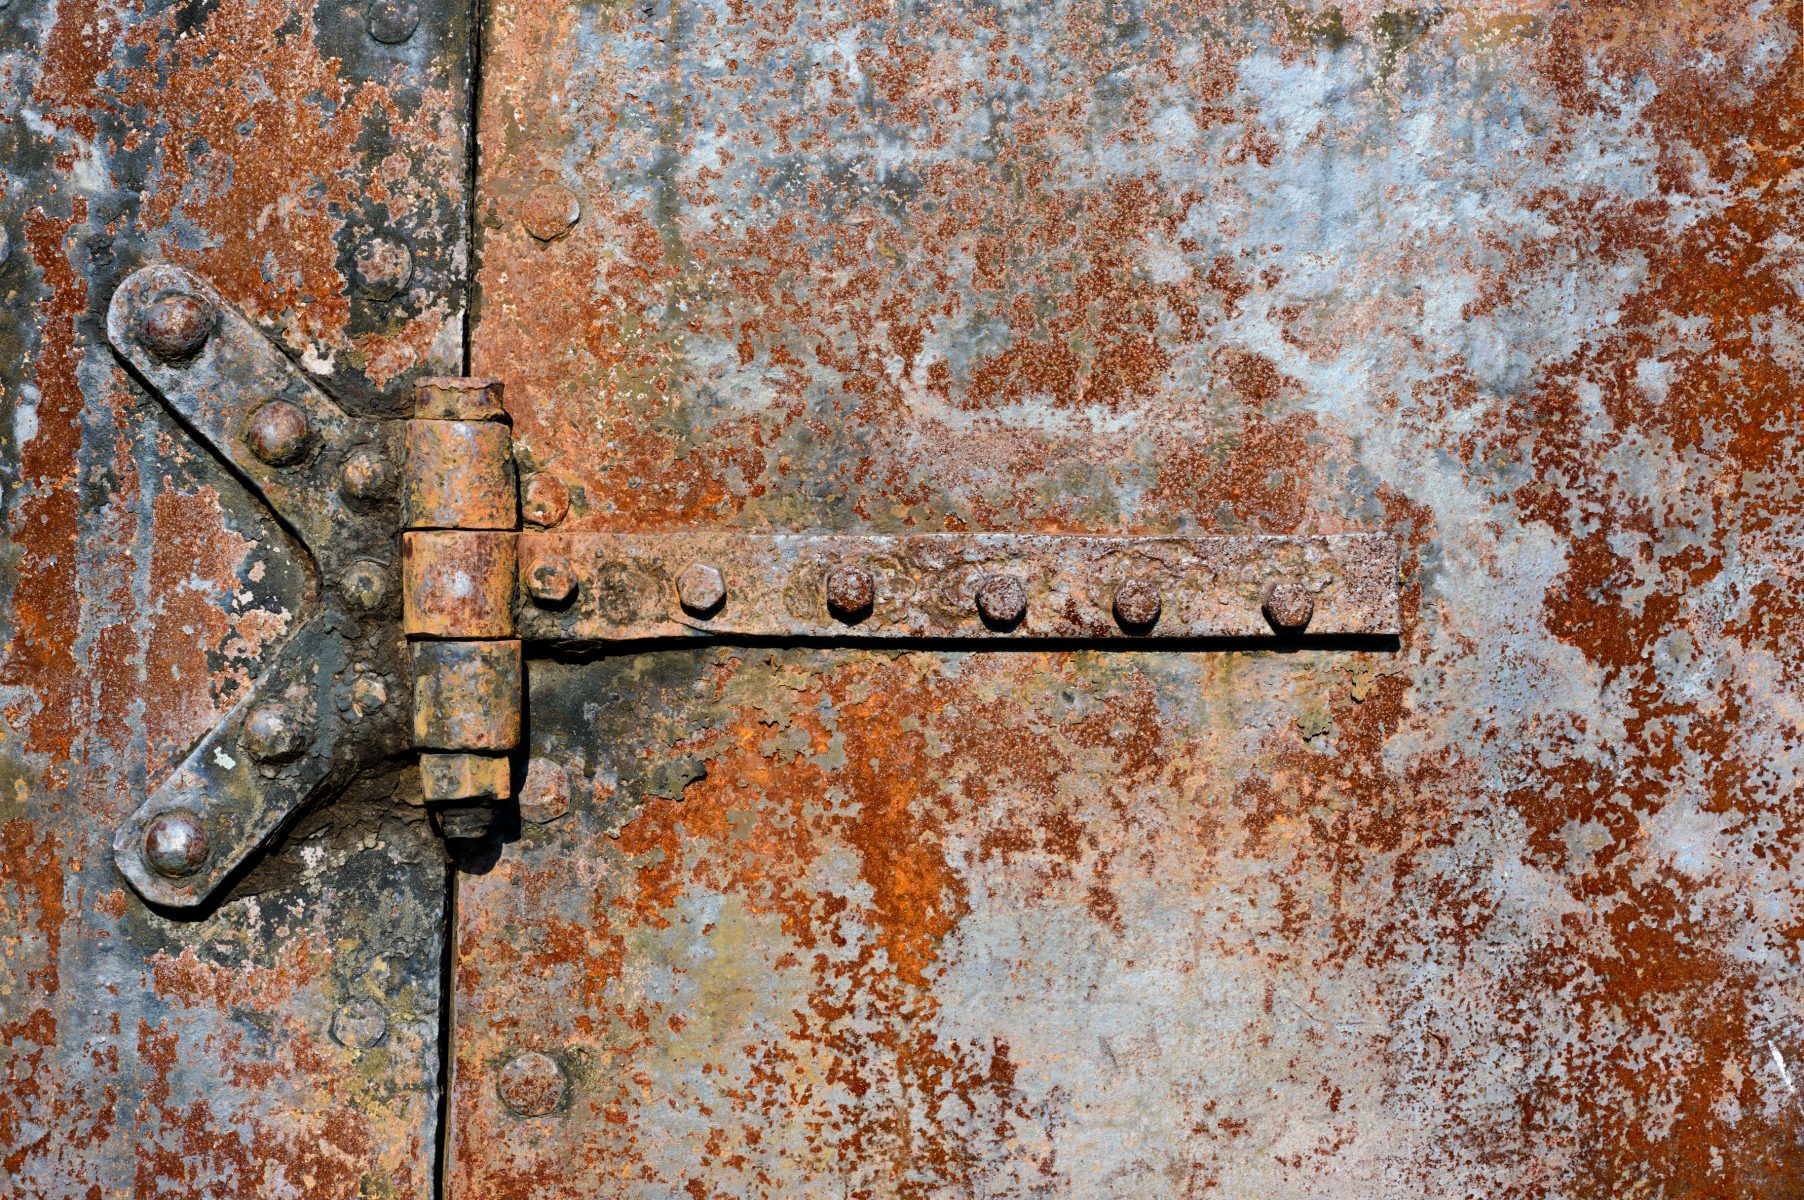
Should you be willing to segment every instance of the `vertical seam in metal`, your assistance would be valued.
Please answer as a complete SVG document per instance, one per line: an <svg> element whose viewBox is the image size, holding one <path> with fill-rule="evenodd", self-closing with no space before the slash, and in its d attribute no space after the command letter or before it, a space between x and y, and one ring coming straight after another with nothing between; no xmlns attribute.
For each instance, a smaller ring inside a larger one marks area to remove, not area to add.
<svg viewBox="0 0 1804 1200"><path fill-rule="evenodd" d="M449 1184L452 1105L451 1101L455 1061L455 985L457 952L457 863L448 860L445 871L444 934L441 945L439 1019L438 1109L433 1162L433 1194L436 1200L446 1200L450 1193Z"/></svg>
<svg viewBox="0 0 1804 1200"><path fill-rule="evenodd" d="M469 58L466 90L467 132L464 187L465 191L465 271L462 319L461 372L468 377L472 372L472 350L474 318L478 287L477 253L478 249L479 198L478 193L480 103L481 99L485 0L470 0L467 15L469 26Z"/></svg>
<svg viewBox="0 0 1804 1200"><path fill-rule="evenodd" d="M450 1194L451 1146L456 1045L455 985L458 948L457 863L448 856L444 879L443 934L441 944L438 1050L438 1107L432 1166L432 1193L436 1200L446 1200ZM472 348L478 288L477 232L479 217L478 173L480 146L480 117L485 9L484 0L467 0L468 56L466 90L465 205L464 231L465 249L461 341L461 372L467 377L472 371Z"/></svg>

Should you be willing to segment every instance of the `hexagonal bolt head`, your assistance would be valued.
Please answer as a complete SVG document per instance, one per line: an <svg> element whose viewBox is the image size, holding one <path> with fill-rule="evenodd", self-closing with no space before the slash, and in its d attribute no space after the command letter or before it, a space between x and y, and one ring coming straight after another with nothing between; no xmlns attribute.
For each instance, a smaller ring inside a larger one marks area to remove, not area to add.
<svg viewBox="0 0 1804 1200"><path fill-rule="evenodd" d="M546 758L535 757L531 760L517 800L518 811L522 820L534 824L545 824L563 817L568 812L571 800L571 787L568 771L558 763Z"/></svg>
<svg viewBox="0 0 1804 1200"><path fill-rule="evenodd" d="M570 500L567 488L557 477L545 472L536 472L527 480L522 491L521 509L525 522L548 529L562 522L568 512Z"/></svg>
<svg viewBox="0 0 1804 1200"><path fill-rule="evenodd" d="M1116 589L1113 600L1113 611L1118 624L1127 632L1144 632L1150 630L1157 622L1162 612L1162 598L1157 587L1145 580L1127 580Z"/></svg>
<svg viewBox="0 0 1804 1200"><path fill-rule="evenodd" d="M554 1059L538 1051L528 1051L513 1058L503 1067L497 1080L497 1093L505 1105L516 1114L528 1117L546 1115L556 1110L563 1102L567 1084L563 1070Z"/></svg>
<svg viewBox="0 0 1804 1200"><path fill-rule="evenodd" d="M987 625L1000 629L1012 628L1024 617L1027 606L1027 592L1024 582L1017 576L997 573L985 575L979 582L975 591L975 603L980 616Z"/></svg>
<svg viewBox="0 0 1804 1200"><path fill-rule="evenodd" d="M310 440L309 422L304 411L292 403L281 400L272 400L263 404L253 414L244 429L244 441L255 456L271 466L289 465L303 457Z"/></svg>
<svg viewBox="0 0 1804 1200"><path fill-rule="evenodd" d="M1315 597L1303 583L1292 581L1281 581L1272 585L1268 590L1262 606L1265 617L1274 629L1283 632L1301 632L1306 628L1314 613Z"/></svg>
<svg viewBox="0 0 1804 1200"><path fill-rule="evenodd" d="M349 1001L337 1009L331 1021L331 1035L340 1045L353 1049L367 1049L379 1043L387 1032L388 1022L387 1015L382 1006L372 1000L360 998Z"/></svg>
<svg viewBox="0 0 1804 1200"><path fill-rule="evenodd" d="M409 0L375 0L369 6L367 12L367 28L370 36L376 41L390 45L403 43L411 37L418 26L419 14L416 5Z"/></svg>
<svg viewBox="0 0 1804 1200"><path fill-rule="evenodd" d="M549 182L540 184L527 194L521 206L521 222L529 235L540 242L551 242L566 235L580 219L581 204L577 196L564 185Z"/></svg>
<svg viewBox="0 0 1804 1200"><path fill-rule="evenodd" d="M676 582L679 600L684 610L693 616L700 617L710 616L721 608L726 598L725 582L722 572L712 563L696 562L688 565L680 574Z"/></svg>
<svg viewBox="0 0 1804 1200"><path fill-rule="evenodd" d="M388 600L390 593L390 571L381 564L367 559L354 563L348 568L341 582L341 589L348 602L360 611L371 612L379 610Z"/></svg>
<svg viewBox="0 0 1804 1200"><path fill-rule="evenodd" d="M393 493L397 475L388 460L374 449L362 448L353 452L347 457L341 470L341 490L347 498L364 503L373 503Z"/></svg>
<svg viewBox="0 0 1804 1200"><path fill-rule="evenodd" d="M861 620L871 612L875 598L875 578L868 569L854 564L842 563L829 570L825 579L824 590L828 609L836 619L849 624Z"/></svg>
<svg viewBox="0 0 1804 1200"><path fill-rule="evenodd" d="M200 297L179 293L160 297L152 303L142 317L140 328L140 340L151 353L164 362L173 363L184 361L195 355L210 337L215 325L215 314L211 304Z"/></svg>
<svg viewBox="0 0 1804 1200"><path fill-rule="evenodd" d="M150 869L167 878L181 878L193 875L203 866L209 855L209 839L197 815L187 810L173 810L159 815L151 821L145 831L143 857Z"/></svg>
<svg viewBox="0 0 1804 1200"><path fill-rule="evenodd" d="M306 745L308 732L299 718L286 704L272 703L254 708L245 718L242 741L245 750L255 761L270 764L286 762L298 757Z"/></svg>
<svg viewBox="0 0 1804 1200"><path fill-rule="evenodd" d="M558 555L548 555L536 561L528 570L526 578L528 592L535 602L544 607L553 607L567 603L573 598L577 589L577 583L573 568L567 559Z"/></svg>
<svg viewBox="0 0 1804 1200"><path fill-rule="evenodd" d="M412 278L414 266L413 254L407 242L398 235L384 233L372 235L359 244L353 259L353 282L366 296L379 301L391 300L405 291Z"/></svg>

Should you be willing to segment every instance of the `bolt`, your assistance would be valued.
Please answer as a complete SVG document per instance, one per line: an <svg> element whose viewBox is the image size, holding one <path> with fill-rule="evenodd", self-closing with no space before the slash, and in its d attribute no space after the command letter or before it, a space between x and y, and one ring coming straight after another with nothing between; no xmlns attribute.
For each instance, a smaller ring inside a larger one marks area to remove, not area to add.
<svg viewBox="0 0 1804 1200"><path fill-rule="evenodd" d="M374 450L366 447L357 450L348 456L341 471L341 489L348 498L367 503L381 499L392 491L395 479L394 472L386 458Z"/></svg>
<svg viewBox="0 0 1804 1200"><path fill-rule="evenodd" d="M825 581L825 592L828 609L836 618L848 624L855 623L868 615L873 606L875 597L875 580L870 571L854 564L842 563L832 568L827 574Z"/></svg>
<svg viewBox="0 0 1804 1200"><path fill-rule="evenodd" d="M539 1116L552 1112L563 1102L566 1086L566 1080L562 1069L551 1057L536 1051L529 1051L516 1056L503 1067L497 1082L498 1094L507 1107L522 1116Z"/></svg>
<svg viewBox="0 0 1804 1200"><path fill-rule="evenodd" d="M711 563L696 562L688 565L680 574L676 582L679 599L682 607L692 615L702 617L711 615L723 605L726 595L723 573Z"/></svg>
<svg viewBox="0 0 1804 1200"><path fill-rule="evenodd" d="M381 1041L387 1030L387 1015L380 1005L370 999L354 999L339 1007L332 1018L331 1035L340 1045L354 1049L367 1049Z"/></svg>
<svg viewBox="0 0 1804 1200"><path fill-rule="evenodd" d="M551 242L566 235L579 219L581 214L581 204L576 195L563 185L556 183L543 183L528 193L521 206L521 218L523 226L532 237L541 242Z"/></svg>
<svg viewBox="0 0 1804 1200"><path fill-rule="evenodd" d="M287 762L298 756L304 747L306 731L291 709L282 704L265 704L254 709L246 716L242 737L244 749L257 761L267 763Z"/></svg>
<svg viewBox="0 0 1804 1200"><path fill-rule="evenodd" d="M990 626L1004 629L1012 627L1024 617L1027 604L1026 586L1019 577L1008 574L988 574L981 578L975 591L975 602L981 617Z"/></svg>
<svg viewBox="0 0 1804 1200"><path fill-rule="evenodd" d="M354 283L370 298L380 301L390 300L400 295L407 287L413 275L413 254L406 241L394 234L376 234L367 238L358 246L353 263Z"/></svg>
<svg viewBox="0 0 1804 1200"><path fill-rule="evenodd" d="M1115 591L1113 606L1115 617L1123 629L1133 633L1149 631L1157 622L1162 612L1162 600L1158 589L1152 584L1143 580L1129 580L1122 583Z"/></svg>
<svg viewBox="0 0 1804 1200"><path fill-rule="evenodd" d="M309 423L304 411L288 401L271 400L259 407L245 426L244 441L259 459L273 466L288 465L302 456L309 442Z"/></svg>
<svg viewBox="0 0 1804 1200"><path fill-rule="evenodd" d="M563 766L549 759L536 757L530 761L524 782L516 802L521 819L534 824L545 824L560 818L568 812L571 798L571 787L568 773Z"/></svg>
<svg viewBox="0 0 1804 1200"><path fill-rule="evenodd" d="M546 555L535 562L527 572L527 590L534 600L542 606L550 607L567 603L575 593L577 584L573 569L569 561L561 555Z"/></svg>
<svg viewBox="0 0 1804 1200"><path fill-rule="evenodd" d="M379 42L392 45L405 42L412 36L418 26L419 16L416 6L407 0L376 0L368 6L367 26L370 36Z"/></svg>
<svg viewBox="0 0 1804 1200"><path fill-rule="evenodd" d="M1304 584L1294 581L1281 581L1272 585L1268 590L1262 606L1265 617L1275 630L1283 632L1300 632L1306 628L1314 613L1314 596Z"/></svg>
<svg viewBox="0 0 1804 1200"><path fill-rule="evenodd" d="M213 331L214 313L211 305L200 297L182 293L162 296L153 302L143 316L140 328L140 340L159 359L172 363L188 359L198 352Z"/></svg>
<svg viewBox="0 0 1804 1200"><path fill-rule="evenodd" d="M194 875L207 860L209 853L209 839L197 815L190 811L179 809L161 813L151 821L145 831L143 857L148 866L158 874L168 878L179 878Z"/></svg>
<svg viewBox="0 0 1804 1200"><path fill-rule="evenodd" d="M367 560L361 560L352 564L346 571L341 584L341 588L347 600L358 609L367 612L374 612L383 606L389 596L389 573L382 564Z"/></svg>
<svg viewBox="0 0 1804 1200"><path fill-rule="evenodd" d="M522 507L524 518L529 523L547 528L557 525L566 517L569 506L568 488L555 476L542 471L532 475L526 482L523 494Z"/></svg>
<svg viewBox="0 0 1804 1200"><path fill-rule="evenodd" d="M386 704L388 697L386 684L380 677L369 675L361 675L353 682L350 693L350 703L352 711L357 717L364 717L376 711Z"/></svg>

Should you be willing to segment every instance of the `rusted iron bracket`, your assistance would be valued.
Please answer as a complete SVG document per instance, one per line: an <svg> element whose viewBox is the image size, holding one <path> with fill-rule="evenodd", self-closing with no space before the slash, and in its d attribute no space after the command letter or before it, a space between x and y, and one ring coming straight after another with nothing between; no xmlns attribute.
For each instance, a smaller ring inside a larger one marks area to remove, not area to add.
<svg viewBox="0 0 1804 1200"><path fill-rule="evenodd" d="M390 423L355 418L343 411L203 279L178 267L154 266L135 273L114 293L106 325L112 346L195 436L223 459L268 506L317 567L319 596L248 692L116 832L113 851L120 870L145 899L170 906L197 905L307 800L341 785L366 763L407 749L406 688L396 593L395 430Z"/></svg>
<svg viewBox="0 0 1804 1200"><path fill-rule="evenodd" d="M411 420L378 422L347 415L203 279L163 265L138 271L115 294L107 317L110 342L178 418L254 489L312 559L321 582L318 598L247 694L115 834L118 866L145 899L176 907L200 904L300 807L376 760L417 749L423 796L448 837L478 836L511 788L510 757L520 741L524 642L582 647L677 638L1052 640L1093 642L1394 636L1400 633L1397 541L1389 535L1100 537L1038 534L612 533L520 530L522 514L541 527L559 523L569 500L554 478L542 474L519 488L500 384L488 380L421 379Z"/></svg>
<svg viewBox="0 0 1804 1200"><path fill-rule="evenodd" d="M519 536L518 632L527 640L579 644L691 636L848 639L1137 640L1398 634L1398 545L1390 535L1105 537L991 533L890 535L693 533L633 534L526 532Z"/></svg>

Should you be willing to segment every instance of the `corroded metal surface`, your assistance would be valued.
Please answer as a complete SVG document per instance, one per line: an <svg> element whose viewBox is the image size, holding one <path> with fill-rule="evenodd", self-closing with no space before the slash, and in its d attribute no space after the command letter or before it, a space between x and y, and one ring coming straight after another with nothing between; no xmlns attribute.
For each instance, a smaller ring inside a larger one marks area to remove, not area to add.
<svg viewBox="0 0 1804 1200"><path fill-rule="evenodd" d="M522 464L568 484L567 529L635 534L687 529L1315 534L1394 529L1404 543L1403 635L1396 651L824 651L702 647L530 664L532 794L569 796L460 886L451 1194L458 1197L1523 1197L1792 1197L1804 1160L1798 818L1801 523L1797 492L1799 43L1795 5L1477 0L1429 5L1213 3L542 5L498 1L486 23L479 214L481 306L471 367L507 378ZM566 1090L543 1116L507 1104L501 1080L529 1052L555 1063Z"/></svg>
<svg viewBox="0 0 1804 1200"><path fill-rule="evenodd" d="M1070 639L1271 637L1275 627L1262 608L1274 586L1292 584L1314 599L1312 614L1293 629L1317 635L1394 636L1400 632L1397 541L1389 536L1100 538L997 534L884 535L677 533L649 535L527 533L518 538L522 590L518 624L523 638L564 644L713 633L773 637ZM1016 581L1021 608L1010 620L986 620L979 606L979 590L994 577ZM534 580L546 563L567 565L572 586L542 594ZM1151 611L1124 615L1120 597L1134 585L1155 599Z"/></svg>
<svg viewBox="0 0 1804 1200"><path fill-rule="evenodd" d="M111 832L237 704L304 616L320 582L292 539L234 473L199 447L106 344L106 307L117 286L141 266L164 262L195 270L287 352L352 418L405 410L414 374L460 372L469 34L465 6L423 0L411 38L392 44L370 38L364 5L225 0L200 4L14 0L0 6L0 635L0 1195L37 1199L429 1197L437 1096L442 853L416 811L394 801L405 775L365 778L327 812L308 814L211 904L181 917L143 906L116 871ZM375 235L404 238L411 263L404 289L383 301L356 281L360 247ZM157 328L165 350L192 333L174 311Z"/></svg>

